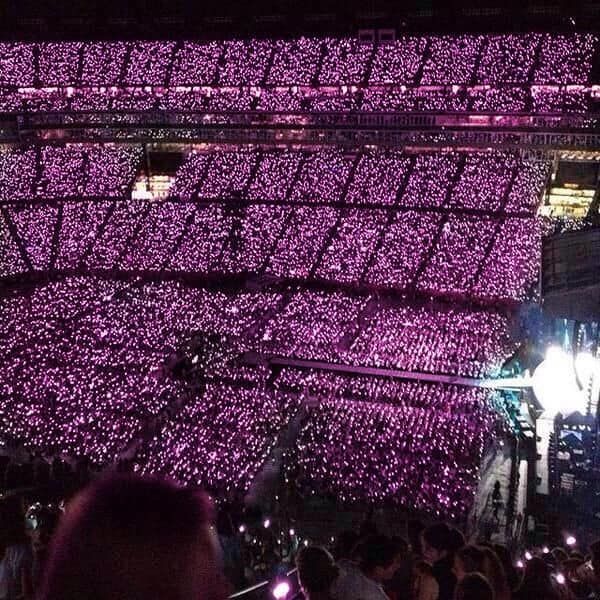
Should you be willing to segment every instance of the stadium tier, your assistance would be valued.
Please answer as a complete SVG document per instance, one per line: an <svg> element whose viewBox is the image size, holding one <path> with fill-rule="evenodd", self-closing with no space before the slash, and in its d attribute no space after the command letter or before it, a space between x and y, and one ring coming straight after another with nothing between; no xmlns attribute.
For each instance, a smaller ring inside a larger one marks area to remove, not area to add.
<svg viewBox="0 0 600 600"><path fill-rule="evenodd" d="M385 498L456 515L465 509L473 495L477 463L491 429L499 423L492 406L492 392L451 386L397 382L388 379L329 375L286 368L276 380L268 382L268 371L218 362L203 374L207 387L202 395L174 376L167 366L182 341L199 331L216 333L223 339L236 337L241 348L267 348L285 355L378 364L394 361L396 367L478 372L499 364L511 350L507 319L486 310L474 312L386 305L370 310L364 333L356 332L357 315L373 300L299 291L290 296L274 293L224 293L185 286L178 283L134 284L87 277L67 278L2 300L0 325L2 353L6 358L0 377L2 434L25 439L33 448L87 456L98 462L115 461L124 450L142 441L136 458L139 470L172 474L183 481L198 482L224 492L246 490L275 445L282 430L299 409L304 390L327 399L322 407L306 416L300 437L299 464L307 479L309 471L317 489L338 467L327 460L347 462L355 450L373 464L389 453L390 462L383 470L349 479L339 491L349 500L363 493L372 498ZM429 487L425 465L428 451L440 468L438 484ZM330 455L315 471L311 466L330 443L338 448L339 456ZM374 425L358 433L353 426L343 434L342 422L357 423L367 417ZM410 478L415 476L424 483L417 498L410 498ZM413 350L411 356L393 351L403 344ZM383 328L396 339L382 338L373 344ZM153 434L148 435L148 421L160 424ZM399 439L406 445L392 449Z"/></svg>
<svg viewBox="0 0 600 600"><path fill-rule="evenodd" d="M541 251L541 230L535 218L499 218L430 214L408 211L396 212L388 226L391 212L383 210L352 210L323 207L297 207L285 211L280 207L256 205L232 216L219 206L189 206L170 203L149 205L143 201L123 202L74 202L61 205L7 205L2 210L6 220L11 222L18 240L12 238L9 227L4 226L3 276L16 275L34 271L117 271L138 274L148 271L199 275L266 274L283 280L322 281L338 284L368 285L378 289L405 292L417 291L427 295L478 300L488 303L519 301L528 297L535 279ZM266 238L260 233L268 226Z"/></svg>
<svg viewBox="0 0 600 600"><path fill-rule="evenodd" d="M229 112L246 111L323 112L369 111L396 112L494 112L579 113L591 110L593 99L591 76L599 38L589 34L511 34L503 35L481 35L402 37L394 42L375 44L348 38L300 38L293 40L233 40L221 42L141 42L0 43L0 108L6 112L127 111L170 111Z"/></svg>
<svg viewBox="0 0 600 600"><path fill-rule="evenodd" d="M192 153L177 172L171 191L171 200L156 202L127 199L142 156L137 148L68 145L3 153L5 178L0 183L0 193L11 202L2 204L5 252L0 272L11 275L32 271L115 270L127 272L161 271L189 274L251 274L352 285L365 285L380 289L499 302L520 301L527 297L536 276L540 253L541 228L534 213L548 175L548 163L528 163L506 154L435 153L412 156L397 152L344 154L341 150L307 151L240 150ZM26 173L16 188L11 173Z"/></svg>
<svg viewBox="0 0 600 600"><path fill-rule="evenodd" d="M356 402L339 397L325 399L317 408L311 409L302 426L297 445L296 475L305 489L338 495L345 501L367 500L378 502L393 501L431 513L455 518L466 513L471 505L477 480L477 471L472 462L478 463L493 428L493 410L487 406L489 392L476 392L445 386L408 385L395 391L396 402L400 403L403 394L422 398L426 408L419 408L381 404L376 394L369 398L369 403ZM428 406L434 397L442 401L443 407L440 411Z"/></svg>
<svg viewBox="0 0 600 600"><path fill-rule="evenodd" d="M395 41L377 45L350 38L299 38L295 40L235 40L219 42L113 42L1 43L0 48L0 85L5 87L100 86L203 86L220 85L224 87L271 85L302 85L401 84L406 85L489 84L587 84L598 39L591 34L506 34L502 35L475 35L402 37Z"/></svg>

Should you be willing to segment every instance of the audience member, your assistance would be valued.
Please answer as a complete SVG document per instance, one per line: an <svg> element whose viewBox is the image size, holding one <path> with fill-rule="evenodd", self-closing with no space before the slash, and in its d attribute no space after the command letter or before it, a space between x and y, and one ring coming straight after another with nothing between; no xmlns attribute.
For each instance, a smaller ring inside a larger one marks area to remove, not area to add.
<svg viewBox="0 0 600 600"><path fill-rule="evenodd" d="M400 557L400 564L398 568L391 579L384 584L384 588L391 600L411 600L411 596L413 573L414 563L409 544L402 537L394 536L390 539L396 547L397 556Z"/></svg>
<svg viewBox="0 0 600 600"><path fill-rule="evenodd" d="M220 568L215 533L210 523L211 510L205 497L193 491L156 479L122 475L115 475L98 480L74 498L63 518L52 542L40 600L145 600L155 598L165 600L222 600L227 596Z"/></svg>
<svg viewBox="0 0 600 600"><path fill-rule="evenodd" d="M465 545L462 533L442 522L425 528L418 522L409 522L406 527L415 545L413 549L403 538L360 534L350 529L337 535L333 555L321 547L308 547L298 553L298 539L290 528L289 548L279 542L280 530L263 528L263 513L247 511L234 517L244 504L222 504L214 529L209 521L210 511L202 495L155 479L138 478L123 472L98 480L72 500L54 541L50 542L60 514L57 498L68 498L94 471L80 462L76 478L66 470L63 479L55 477L62 471L63 462L53 461L52 486L47 485L48 463L36 455L32 457L33 471L42 473L39 487L12 490L9 499L0 500L0 600L69 600L83 597L93 600L146 597L224 599L228 580L238 590L262 581L271 581L287 571L295 556L302 592L308 600L450 600L475 598L501 600L545 600L600 599L600 540L590 546L591 556L558 546L526 561L522 579L507 548L498 544ZM375 530L372 510L359 528L364 532ZM35 503L23 518L24 507L48 495L55 504ZM193 540L189 526L200 534ZM205 576L199 575L193 565L201 567ZM293 521L294 527L305 528L302 523Z"/></svg>
<svg viewBox="0 0 600 600"><path fill-rule="evenodd" d="M218 538L221 546L224 573L227 580L235 589L241 589L244 585L244 573L242 555L242 551L240 541L236 534L233 522L231 516L227 510L224 508L218 512L216 522Z"/></svg>
<svg viewBox="0 0 600 600"><path fill-rule="evenodd" d="M340 576L333 585L332 596L337 600L389 600L382 587L383 582L390 580L402 562L402 555L395 544L388 537L381 535L376 535L368 538L357 546L358 568L346 562L342 568Z"/></svg>
<svg viewBox="0 0 600 600"><path fill-rule="evenodd" d="M407 534L408 540L412 550L414 556L422 557L421 536L423 531L425 527L421 521L417 520L409 520L407 524Z"/></svg>
<svg viewBox="0 0 600 600"><path fill-rule="evenodd" d="M550 554L554 560L556 565L559 566L569 557L567 553L564 549L559 547L554 547Z"/></svg>
<svg viewBox="0 0 600 600"><path fill-rule="evenodd" d="M412 595L413 600L438 600L439 596L439 586L433 574L432 566L424 561L419 561L415 564L414 571L414 578L412 590L413 596Z"/></svg>
<svg viewBox="0 0 600 600"><path fill-rule="evenodd" d="M522 581L513 595L514 600L535 600L539 599L550 600L560 600L560 596L552 579L550 569L544 560L538 557L534 557L526 563Z"/></svg>
<svg viewBox="0 0 600 600"><path fill-rule="evenodd" d="M501 562L504 568L509 588L511 592L516 589L520 581L520 579L511 557L510 553L506 547L506 546L499 544L494 544L493 548Z"/></svg>
<svg viewBox="0 0 600 600"><path fill-rule="evenodd" d="M301 588L307 600L332 600L331 589L340 572L331 555L328 551L321 547L314 546L301 549L296 558L296 563L298 570L298 577Z"/></svg>
<svg viewBox="0 0 600 600"><path fill-rule="evenodd" d="M26 522L31 525L30 535L32 558L30 568L26 570L23 581L25 597L30 598L35 596L41 583L42 574L46 564L49 545L59 521L60 515L60 510L52 506L43 506L38 504L31 507L28 511L26 517Z"/></svg>
<svg viewBox="0 0 600 600"><path fill-rule="evenodd" d="M338 561L352 558L352 553L360 539L360 537L354 530L345 530L338 535L332 553L336 561Z"/></svg>
<svg viewBox="0 0 600 600"><path fill-rule="evenodd" d="M31 562L31 552L25 534L25 526L24 517L21 511L20 501L19 497L10 497L0 502L0 600L16 600L23 597L23 585L24 575Z"/></svg>
<svg viewBox="0 0 600 600"><path fill-rule="evenodd" d="M455 553L453 570L458 582L460 581L468 574L476 572L483 572L484 553L481 547L473 545L465 545Z"/></svg>
<svg viewBox="0 0 600 600"><path fill-rule="evenodd" d="M574 575L575 581L586 585L590 588L597 598L600 598L600 539L590 545L590 560L586 561L575 570Z"/></svg>
<svg viewBox="0 0 600 600"><path fill-rule="evenodd" d="M432 566L432 573L438 584L439 588L439 600L452 600L456 583L456 577L453 571L454 552L457 550L457 538L446 524L440 523L426 528L423 532L421 537L422 541L423 555L424 559Z"/></svg>
<svg viewBox="0 0 600 600"><path fill-rule="evenodd" d="M511 592L502 563L492 548L483 546L482 549L483 556L482 569L482 573L486 578L494 591L495 600L511 600Z"/></svg>

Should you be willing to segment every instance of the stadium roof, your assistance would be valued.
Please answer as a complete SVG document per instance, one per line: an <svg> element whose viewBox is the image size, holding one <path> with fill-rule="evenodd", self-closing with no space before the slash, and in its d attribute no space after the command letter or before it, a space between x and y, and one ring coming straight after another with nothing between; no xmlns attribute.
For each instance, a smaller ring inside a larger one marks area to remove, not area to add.
<svg viewBox="0 0 600 600"><path fill-rule="evenodd" d="M0 7L0 39L100 39L232 37L259 36L296 36L302 34L350 34L362 29L393 28L396 32L519 31L536 29L553 31L596 30L600 27L600 2L593 0L570 2L563 0L443 0L344 0L282 0L221 0L217 2L203 2L195 0L57 0L52 2L35 0L5 0Z"/></svg>

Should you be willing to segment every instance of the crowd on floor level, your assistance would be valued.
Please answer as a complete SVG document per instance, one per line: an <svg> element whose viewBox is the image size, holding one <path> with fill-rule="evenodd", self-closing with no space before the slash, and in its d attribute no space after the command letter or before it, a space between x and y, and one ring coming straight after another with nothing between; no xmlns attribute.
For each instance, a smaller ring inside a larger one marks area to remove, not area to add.
<svg viewBox="0 0 600 600"><path fill-rule="evenodd" d="M504 546L476 539L467 541L459 529L440 522L425 526L417 520L407 522L406 538L382 534L370 516L355 530L347 530L330 539L329 549L303 540L291 529L283 544L273 526L251 526L252 516L216 500L216 511L204 493L152 478L144 478L123 472L97 477L83 461L73 470L58 458L47 473L42 459L30 462L35 486L15 487L24 482L23 475L6 468L0 506L0 600L141 599L216 599L265 579L272 584L244 596L256 600L269 596L315 600L567 600L600 598L600 541L592 543L588 557L573 548L532 548L524 552L522 562ZM284 579L296 565L297 577ZM123 462L116 471L128 468ZM250 524L238 526L244 519Z"/></svg>

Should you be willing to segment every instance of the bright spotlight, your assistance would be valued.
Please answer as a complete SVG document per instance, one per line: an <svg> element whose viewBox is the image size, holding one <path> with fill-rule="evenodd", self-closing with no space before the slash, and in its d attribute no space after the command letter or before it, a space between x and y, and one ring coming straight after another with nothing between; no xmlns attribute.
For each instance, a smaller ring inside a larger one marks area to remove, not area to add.
<svg viewBox="0 0 600 600"><path fill-rule="evenodd" d="M264 520L263 525L265 529L269 528L271 524L271 520L268 518Z"/></svg>
<svg viewBox="0 0 600 600"><path fill-rule="evenodd" d="M565 541L568 546L572 546L576 545L577 542L575 537L571 535L568 535Z"/></svg>
<svg viewBox="0 0 600 600"><path fill-rule="evenodd" d="M566 583L566 579L564 575L562 573L558 573L556 576L556 580L558 584L563 585Z"/></svg>
<svg viewBox="0 0 600 600"><path fill-rule="evenodd" d="M524 564L522 560L517 560L516 565L517 568L522 569L524 568Z"/></svg>
<svg viewBox="0 0 600 600"><path fill-rule="evenodd" d="M542 550L543 555L544 554L549 554L550 552L550 548L549 550L548 546L544 546Z"/></svg>
<svg viewBox="0 0 600 600"><path fill-rule="evenodd" d="M239 532L241 533L245 533L246 531L246 526L243 524L242 523L239 527Z"/></svg>
<svg viewBox="0 0 600 600"><path fill-rule="evenodd" d="M273 589L272 594L275 599L280 600L286 598L290 591L290 584L286 581L280 581Z"/></svg>
<svg viewBox="0 0 600 600"><path fill-rule="evenodd" d="M295 534L295 530L292 528L290 528L289 533L290 536L294 536Z"/></svg>
<svg viewBox="0 0 600 600"><path fill-rule="evenodd" d="M528 561L530 561L533 557L533 555L528 551L527 550L524 554L525 559Z"/></svg>
<svg viewBox="0 0 600 600"><path fill-rule="evenodd" d="M559 413L568 414L577 411L585 413L586 407L585 397L577 383L573 358L559 347L549 347L546 353L546 358L536 369L532 378L532 384L535 395L542 405L546 414L552 418Z"/></svg>

